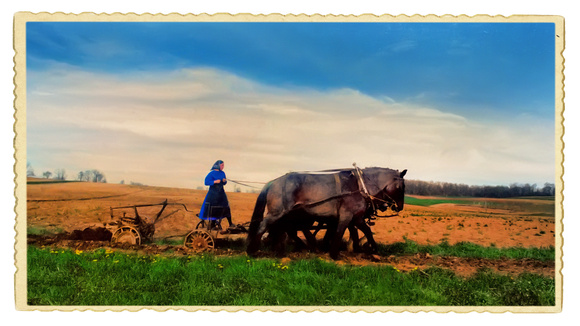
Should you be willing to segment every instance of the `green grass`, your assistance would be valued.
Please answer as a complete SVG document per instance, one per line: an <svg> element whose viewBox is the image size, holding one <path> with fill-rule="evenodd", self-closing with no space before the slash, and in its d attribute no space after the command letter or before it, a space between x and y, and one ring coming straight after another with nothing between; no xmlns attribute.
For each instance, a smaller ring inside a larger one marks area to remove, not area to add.
<svg viewBox="0 0 580 326"><path fill-rule="evenodd" d="M531 216L546 217L554 217L555 213L555 200L553 196L547 196L546 198L538 197L529 197L507 198L496 200L487 200L484 198L462 197L456 197L422 198L418 198L411 196L405 196L405 204L426 207L438 204L443 204L447 203L454 204L480 207L484 209L499 209L526 213ZM525 199L542 199L542 203L531 203Z"/></svg>
<svg viewBox="0 0 580 326"><path fill-rule="evenodd" d="M438 204L448 203L457 204L465 204L465 200L450 199L444 198L418 198L410 196L405 196L405 204L419 206L430 206Z"/></svg>
<svg viewBox="0 0 580 326"><path fill-rule="evenodd" d="M81 181L71 180L51 180L35 181L29 180L28 179L27 184L37 185L38 184L50 184L67 183L72 183L79 182Z"/></svg>
<svg viewBox="0 0 580 326"><path fill-rule="evenodd" d="M443 256L451 256L469 258L474 258L497 259L503 258L514 259L534 259L542 261L551 261L555 260L555 250L552 246L545 248L528 248L518 247L500 248L493 246L487 247L467 242L461 242L451 245L446 242L442 242L436 245L420 245L413 241L405 240L405 241L387 245L382 244L378 244L378 250L379 254L384 256L393 255L411 255L419 253L428 253L432 255Z"/></svg>
<svg viewBox="0 0 580 326"><path fill-rule="evenodd" d="M244 256L226 257L216 257L209 254L187 257L146 256L101 250L91 252L45 249L30 246L28 250L28 304L33 305L267 305L334 305L338 306L347 305L484 305L488 306L555 305L555 279L531 274L523 274L517 277L503 276L484 270L469 278L459 277L447 270L432 268L404 273L389 266L340 266L317 258L294 261L284 265L273 259L252 259Z"/></svg>
<svg viewBox="0 0 580 326"><path fill-rule="evenodd" d="M555 201L555 196L527 196L523 197L511 197L511 199L523 199L540 200L551 201Z"/></svg>

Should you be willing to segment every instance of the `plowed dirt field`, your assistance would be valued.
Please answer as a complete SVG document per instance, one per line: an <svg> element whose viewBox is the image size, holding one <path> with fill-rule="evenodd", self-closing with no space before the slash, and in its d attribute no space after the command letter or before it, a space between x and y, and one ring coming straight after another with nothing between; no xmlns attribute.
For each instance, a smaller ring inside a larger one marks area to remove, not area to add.
<svg viewBox="0 0 580 326"><path fill-rule="evenodd" d="M196 215L207 192L202 190L78 182L54 183L35 180L27 185L27 224L29 244L91 249L99 247L116 247L106 241L82 240L64 236L81 230L107 227L119 217L111 218L111 207L161 203L165 201L184 204L189 212L181 206L167 206L155 228L154 240L169 239L180 241L200 222ZM434 245L445 241L452 245L458 242L469 242L485 246L506 247L546 247L555 246L555 225L553 200L539 199L472 199L460 203L446 203L429 206L407 205L398 215L377 219L372 227L377 243L390 244L410 240L419 244ZM451 269L462 275L470 275L480 268L485 267L507 273L532 272L554 277L554 263L529 260L508 260L470 259L455 257L431 257L427 255L377 257L373 259L363 254L345 253L340 263L359 264L389 264L401 270L438 266ZM234 224L249 223L257 195L252 193L228 193ZM116 246L118 250L134 250L150 253L170 252L174 254L190 254L181 246L150 243L136 247L126 248ZM142 218L153 218L160 207L139 209ZM218 248L214 253L228 255L245 253L239 249ZM305 253L289 253L288 258L295 259L312 255ZM429 198L413 196L420 200ZM317 254L327 259L327 254Z"/></svg>

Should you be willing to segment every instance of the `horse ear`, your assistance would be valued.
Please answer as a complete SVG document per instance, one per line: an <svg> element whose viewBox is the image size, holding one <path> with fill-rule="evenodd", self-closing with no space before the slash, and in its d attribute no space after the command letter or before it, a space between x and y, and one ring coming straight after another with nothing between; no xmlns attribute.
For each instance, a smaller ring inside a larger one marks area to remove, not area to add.
<svg viewBox="0 0 580 326"><path fill-rule="evenodd" d="M402 178L406 175L407 171L407 169L403 170L400 174L401 179Z"/></svg>

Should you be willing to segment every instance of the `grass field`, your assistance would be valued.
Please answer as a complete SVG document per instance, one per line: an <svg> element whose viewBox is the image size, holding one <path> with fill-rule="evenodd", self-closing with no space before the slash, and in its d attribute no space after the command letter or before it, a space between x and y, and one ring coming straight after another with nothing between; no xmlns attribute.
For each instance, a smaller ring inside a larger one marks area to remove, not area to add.
<svg viewBox="0 0 580 326"><path fill-rule="evenodd" d="M466 202L463 200L454 199L450 198L419 198L411 196L405 196L405 204L409 205L424 206L430 206L438 204L447 203L458 204L462 204Z"/></svg>
<svg viewBox="0 0 580 326"><path fill-rule="evenodd" d="M251 259L244 256L230 257L217 257L210 254L195 256L173 257L129 254L102 249L92 252L35 248L31 246L28 252L28 304L33 305L319 305L385 305L434 305L533 306L540 305L549 306L555 304L555 282L553 278L524 273L516 277L496 274L483 269L470 278L462 278L447 270L435 268L402 272L390 266L341 266L317 258L284 263L273 259Z"/></svg>
<svg viewBox="0 0 580 326"><path fill-rule="evenodd" d="M440 204L452 204L478 206L492 208L515 209L525 209L527 205L531 208L536 208L540 207L553 213L554 207L554 196L517 197L497 199L466 197L440 197L434 198L428 197L424 198L406 195L405 198L405 203L410 205L423 206L425 207ZM529 201L542 201L539 203L532 203Z"/></svg>
<svg viewBox="0 0 580 326"><path fill-rule="evenodd" d="M451 245L445 242L435 245L420 245L413 241L407 240L403 242L387 245L379 244L378 252L382 255L410 255L420 253L427 253L433 255L476 258L495 259L507 258L510 259L534 259L542 261L553 261L555 258L555 251L554 247L540 248L534 248L512 247L507 248L487 247L467 242L462 242Z"/></svg>

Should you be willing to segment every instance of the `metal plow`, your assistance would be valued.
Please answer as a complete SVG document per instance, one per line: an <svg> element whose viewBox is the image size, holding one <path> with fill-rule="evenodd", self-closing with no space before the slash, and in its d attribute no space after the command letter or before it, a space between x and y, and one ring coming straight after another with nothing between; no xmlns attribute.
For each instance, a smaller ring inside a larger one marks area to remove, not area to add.
<svg viewBox="0 0 580 326"><path fill-rule="evenodd" d="M183 203L170 203L166 200L157 204L147 204L112 207L110 209L111 218L117 221L110 223L108 227L112 233L111 242L119 244L140 245L145 242L151 242L155 232L155 224L172 215L177 211L162 215L168 206L181 206L187 212L192 213ZM209 220L200 219L194 230L185 235L183 245L190 250L201 251L214 249L216 245L216 239L219 237L227 237L231 234L236 234L247 233L247 225L237 225L224 230L221 225L221 219ZM147 208L149 212L149 216L145 216L141 211ZM177 235L171 237L181 237L184 235ZM156 210L152 208L159 208Z"/></svg>

